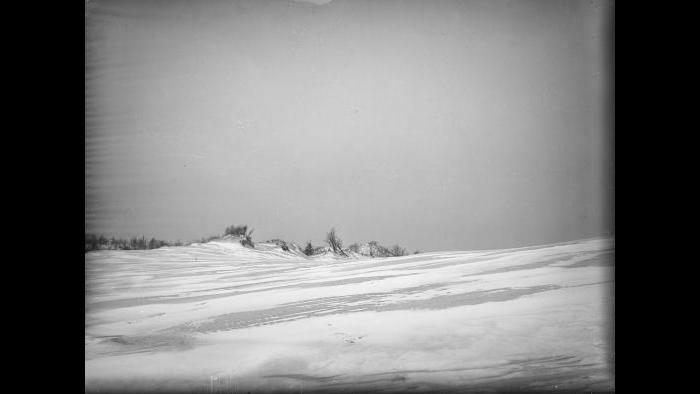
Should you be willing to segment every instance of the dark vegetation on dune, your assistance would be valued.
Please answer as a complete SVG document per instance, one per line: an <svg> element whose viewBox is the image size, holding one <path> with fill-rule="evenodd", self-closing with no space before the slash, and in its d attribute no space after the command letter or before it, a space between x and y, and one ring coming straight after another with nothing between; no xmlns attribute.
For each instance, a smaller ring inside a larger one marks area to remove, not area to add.
<svg viewBox="0 0 700 394"><path fill-rule="evenodd" d="M180 241L171 242L152 238L148 239L144 236L125 239L112 237L108 239L102 235L91 234L85 233L85 253L96 250L142 250L155 249L167 246L181 246L196 243L206 243L227 236L237 237L242 246L256 248L252 238L253 229L248 230L248 225L237 226L232 225L226 227L223 235L215 235L203 238L186 244ZM355 242L344 249L343 242L336 232L335 228L331 228L324 241L328 246L315 246L309 241L303 249L281 239L273 239L265 242L275 244L285 251L290 251L290 246L308 256L332 253L339 256L350 257L351 253L372 257L392 257L408 255L406 249L398 245L394 245L390 248L383 246L376 241L371 241L361 245ZM414 254L420 253L417 249Z"/></svg>
<svg viewBox="0 0 700 394"><path fill-rule="evenodd" d="M93 250L137 250L154 249L166 246L179 246L183 245L181 241L171 242L160 240L154 238L148 239L144 236L140 237L131 237L130 239L114 238L116 237L107 238L102 235L90 234L85 234L85 252Z"/></svg>

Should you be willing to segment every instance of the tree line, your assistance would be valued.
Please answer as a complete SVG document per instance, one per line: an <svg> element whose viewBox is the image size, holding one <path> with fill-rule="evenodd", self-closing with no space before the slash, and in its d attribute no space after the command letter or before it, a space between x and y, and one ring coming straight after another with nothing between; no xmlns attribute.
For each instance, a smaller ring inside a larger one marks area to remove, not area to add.
<svg viewBox="0 0 700 394"><path fill-rule="evenodd" d="M127 239L111 237L112 238L107 238L102 235L90 234L85 234L85 252L96 250L139 250L156 249L165 246L182 246L183 242L177 241L172 243L154 238L147 239L145 236L139 237L132 237Z"/></svg>
<svg viewBox="0 0 700 394"><path fill-rule="evenodd" d="M375 241L371 241L364 245L354 243L345 248L341 239L333 227L323 240L329 247L319 246L314 247L310 241L303 250L305 255L310 256L325 253L328 249L335 254L347 257L350 252L376 257L392 257L408 255L407 249L397 245L388 248ZM102 235L90 234L85 234L85 253L94 250L142 250L155 249L166 246L183 246L182 241L170 242L153 238L148 239L144 236L125 239L112 237L108 239ZM225 227L223 236L229 235L239 237L239 241L244 247L255 248L252 238L253 229L248 230L248 225L233 225ZM287 242L280 239L270 240L286 251L290 251ZM217 234L194 242L205 243L221 237ZM417 249L414 254L420 253Z"/></svg>

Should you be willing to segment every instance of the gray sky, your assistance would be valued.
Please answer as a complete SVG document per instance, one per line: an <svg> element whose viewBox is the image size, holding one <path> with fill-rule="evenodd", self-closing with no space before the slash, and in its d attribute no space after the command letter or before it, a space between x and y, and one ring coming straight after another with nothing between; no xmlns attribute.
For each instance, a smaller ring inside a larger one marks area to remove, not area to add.
<svg viewBox="0 0 700 394"><path fill-rule="evenodd" d="M388 246L397 242L413 251L480 249L550 243L613 233L610 199L613 188L610 70L607 57L610 1L348 1L132 2L91 0L86 7L86 100L85 163L86 231L118 236L142 235L187 240L221 233L228 224L247 224L255 228L254 240L276 238L318 244L333 225L346 244L375 240Z"/></svg>

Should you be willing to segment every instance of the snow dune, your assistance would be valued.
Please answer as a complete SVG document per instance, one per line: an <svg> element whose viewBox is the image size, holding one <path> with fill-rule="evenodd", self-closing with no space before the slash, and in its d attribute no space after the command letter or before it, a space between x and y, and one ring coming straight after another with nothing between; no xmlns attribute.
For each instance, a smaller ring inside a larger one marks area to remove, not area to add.
<svg viewBox="0 0 700 394"><path fill-rule="evenodd" d="M614 296L614 240L599 238L542 246L499 250L439 252L390 258L341 259L328 256L310 258L267 244L256 244L256 251L229 240L141 251L94 251L86 254L85 391L173 391L242 392L335 390L340 391L525 390L614 391L614 364L612 307Z"/></svg>

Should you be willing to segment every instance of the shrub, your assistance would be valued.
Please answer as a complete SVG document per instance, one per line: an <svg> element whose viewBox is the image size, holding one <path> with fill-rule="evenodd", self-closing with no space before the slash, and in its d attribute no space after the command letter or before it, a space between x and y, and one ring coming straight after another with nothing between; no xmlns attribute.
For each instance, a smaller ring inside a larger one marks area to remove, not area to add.
<svg viewBox="0 0 700 394"><path fill-rule="evenodd" d="M289 248L287 242L283 240L279 239L274 239L270 240L265 242L267 242L276 244L276 245L281 247L283 251L289 251Z"/></svg>
<svg viewBox="0 0 700 394"><path fill-rule="evenodd" d="M312 242L308 242L304 250L305 255L310 256L314 254L314 248L311 243Z"/></svg>
<svg viewBox="0 0 700 394"><path fill-rule="evenodd" d="M206 243L218 238L220 237L218 235L215 235L211 236L202 238L197 242L199 243Z"/></svg>
<svg viewBox="0 0 700 394"><path fill-rule="evenodd" d="M255 229L251 229L249 233L243 233L242 237L243 237L240 241L241 245L245 246L246 247L254 248L254 244L252 240L252 234L254 230ZM243 227L247 229L247 226L243 226Z"/></svg>
<svg viewBox="0 0 700 394"><path fill-rule="evenodd" d="M227 227L226 228L224 234L225 235L245 236L247 231L247 225L239 226L232 225Z"/></svg>
<svg viewBox="0 0 700 394"><path fill-rule="evenodd" d="M97 250L98 248L98 238L93 234L85 234L85 253L92 250Z"/></svg>
<svg viewBox="0 0 700 394"><path fill-rule="evenodd" d="M314 248L312 255L316 255L323 254L327 251L325 246L319 246Z"/></svg>
<svg viewBox="0 0 700 394"><path fill-rule="evenodd" d="M407 254L405 249L401 247L398 245L394 245L390 250L391 255L394 256L403 256Z"/></svg>
<svg viewBox="0 0 700 394"><path fill-rule="evenodd" d="M375 257L377 252L377 247L378 243L375 241L370 241L369 243L368 241L369 250L369 254L371 257Z"/></svg>
<svg viewBox="0 0 700 394"><path fill-rule="evenodd" d="M387 248L381 245L376 241L371 241L368 243L369 249L369 253L371 257L388 257L393 256L392 252Z"/></svg>

